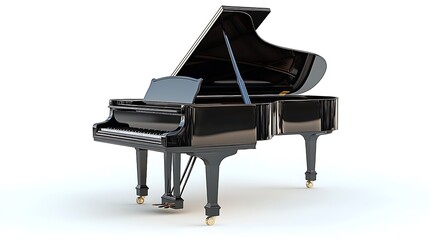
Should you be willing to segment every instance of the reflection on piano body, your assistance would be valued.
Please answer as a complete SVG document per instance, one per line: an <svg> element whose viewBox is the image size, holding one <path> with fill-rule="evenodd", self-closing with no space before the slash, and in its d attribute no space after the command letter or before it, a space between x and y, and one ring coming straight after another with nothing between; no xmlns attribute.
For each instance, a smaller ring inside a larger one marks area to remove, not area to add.
<svg viewBox="0 0 429 240"><path fill-rule="evenodd" d="M158 207L183 209L182 193L196 159L199 158L204 162L206 169L207 203L205 207L207 225L213 225L215 216L219 216L220 210L218 199L219 165L223 159L235 154L238 150L255 148L258 140L268 140L277 135L300 134L305 138L307 167L305 175L309 189L316 179L315 162L317 138L321 135L330 133L337 128L337 97L297 95L311 89L320 81L326 70L326 63L323 58L315 54L271 45L260 38L255 31L271 10L264 8L255 8L222 6L171 76L152 80L144 99L118 99L110 100L110 114L107 120L93 126L93 140L136 148L138 184L136 188L139 203L143 203L148 191L146 180L148 150L164 152L164 168L165 192ZM188 163L182 174L181 167L181 154L186 154L190 156Z"/></svg>

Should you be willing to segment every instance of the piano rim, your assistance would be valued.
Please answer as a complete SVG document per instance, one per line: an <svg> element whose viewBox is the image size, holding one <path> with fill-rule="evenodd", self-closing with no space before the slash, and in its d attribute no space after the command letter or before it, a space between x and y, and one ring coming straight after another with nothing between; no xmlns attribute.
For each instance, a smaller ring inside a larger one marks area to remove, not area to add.
<svg viewBox="0 0 429 240"><path fill-rule="evenodd" d="M311 101L333 101L331 100L338 101L339 98L335 96L328 96L306 95L294 95L289 95L282 96L278 95L251 95L250 98L258 99L261 98L278 98L272 100L260 102L253 102L253 100L251 105L265 104L284 101L289 101L293 102L298 101L306 102ZM145 107L152 107L158 106L162 108L168 108L169 105L160 103L158 104L151 103L149 104L144 103L143 99L111 99L109 103L109 108L113 109L132 110L146 110ZM215 100L219 99L232 98L237 99L237 102L231 103L222 103L218 102L212 103L201 103L183 104L179 104L172 106L170 105L171 108L182 108L188 106L203 106L207 107L214 106L241 106L246 104L239 102L243 100L240 95L200 95L196 97L196 101L199 99L211 99ZM119 105L116 103L121 101L136 102L140 102L143 104L135 104ZM174 114L180 114L177 110Z"/></svg>

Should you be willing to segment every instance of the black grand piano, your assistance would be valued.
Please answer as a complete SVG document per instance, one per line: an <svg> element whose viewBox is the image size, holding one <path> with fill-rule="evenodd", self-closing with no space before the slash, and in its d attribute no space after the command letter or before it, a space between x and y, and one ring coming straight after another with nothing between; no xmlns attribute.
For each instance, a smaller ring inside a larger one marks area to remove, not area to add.
<svg viewBox="0 0 429 240"><path fill-rule="evenodd" d="M330 133L337 128L337 97L298 95L312 89L324 75L327 65L323 58L315 54L271 45L260 38L255 31L270 12L269 8L258 8L222 6L218 11L171 76L152 80L144 99L114 99L109 102L110 114L107 120L93 125L93 138L97 141L136 148L138 184L136 188L137 194L137 203L142 204L148 193L146 182L148 150L164 153L165 194L161 198L159 207L179 209L183 207L182 193L197 158L204 162L206 171L207 203L205 207L207 225L213 225L220 212L218 201L219 166L222 160L235 154L238 150L255 148L257 141L268 140L277 135L299 134L304 137L306 148L307 171L305 172L306 186L311 189L316 178L315 163L317 138L321 135ZM181 154L188 154L189 160L183 172L181 170Z"/></svg>

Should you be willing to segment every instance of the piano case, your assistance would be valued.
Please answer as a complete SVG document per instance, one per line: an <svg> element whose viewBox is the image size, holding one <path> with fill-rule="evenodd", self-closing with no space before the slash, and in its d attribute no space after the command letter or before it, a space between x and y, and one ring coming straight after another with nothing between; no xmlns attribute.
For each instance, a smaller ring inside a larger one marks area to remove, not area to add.
<svg viewBox="0 0 429 240"><path fill-rule="evenodd" d="M316 142L320 135L327 134L337 129L338 115L338 99L334 97L300 95L315 86L322 78L326 70L326 62L320 55L277 46L267 43L258 36L256 30L271 11L267 8L255 8L222 6L218 11L170 77L154 79L144 99L114 99L109 102L110 113L107 121L93 125L93 136L95 141L121 145L136 148L138 177L137 194L137 203L142 204L148 192L146 181L148 150L164 152L164 170L165 192L158 207L179 209L183 207L182 193L197 157L204 162L206 169L207 203L205 207L207 225L213 225L220 212L218 201L219 166L223 159L234 154L239 150L255 148L257 141L268 140L277 135L300 134L305 138L307 169L305 175L307 188L312 187L317 175L315 170ZM189 160L182 174L181 170L181 154L189 154Z"/></svg>

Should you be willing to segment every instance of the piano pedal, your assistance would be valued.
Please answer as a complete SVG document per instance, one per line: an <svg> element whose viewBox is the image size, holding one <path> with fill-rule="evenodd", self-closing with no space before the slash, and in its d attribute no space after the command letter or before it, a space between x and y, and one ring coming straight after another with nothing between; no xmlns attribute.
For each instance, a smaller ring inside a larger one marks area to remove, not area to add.
<svg viewBox="0 0 429 240"><path fill-rule="evenodd" d="M158 208L162 208L166 209L171 208L175 208L175 204L173 203L162 203L160 204L153 204L153 206L157 206Z"/></svg>

